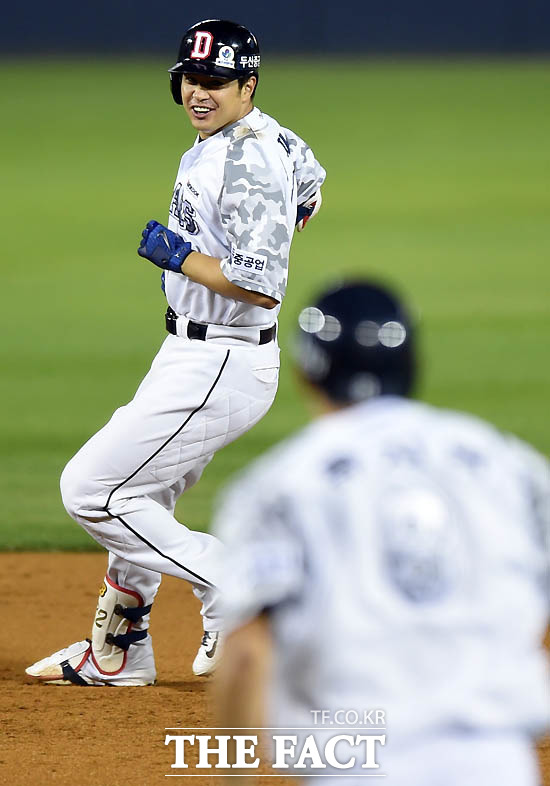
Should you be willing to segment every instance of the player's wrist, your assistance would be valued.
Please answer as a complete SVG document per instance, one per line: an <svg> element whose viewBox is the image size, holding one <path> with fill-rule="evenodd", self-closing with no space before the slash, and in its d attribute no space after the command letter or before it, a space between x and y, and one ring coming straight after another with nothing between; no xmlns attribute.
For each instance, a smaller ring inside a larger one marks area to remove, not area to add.
<svg viewBox="0 0 550 786"><path fill-rule="evenodd" d="M199 254L191 248L186 254L182 261L180 265L180 269L178 272L182 273L183 275L187 275L186 266L189 266L189 263L193 264L193 260L198 258Z"/></svg>
<svg viewBox="0 0 550 786"><path fill-rule="evenodd" d="M181 240L181 244L176 252L169 257L166 261L167 266L165 269L185 275L183 268L183 266L188 257L193 251L190 243Z"/></svg>

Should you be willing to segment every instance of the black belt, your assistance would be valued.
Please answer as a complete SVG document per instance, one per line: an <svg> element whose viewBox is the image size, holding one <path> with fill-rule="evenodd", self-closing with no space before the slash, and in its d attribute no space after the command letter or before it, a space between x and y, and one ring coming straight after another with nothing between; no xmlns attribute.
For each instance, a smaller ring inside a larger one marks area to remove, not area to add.
<svg viewBox="0 0 550 786"><path fill-rule="evenodd" d="M205 341L207 337L208 325L199 323L189 320L187 326L187 337L190 339ZM177 335L177 330L176 325L178 316L171 307L168 307L165 317L166 330L173 335ZM272 325L271 327L259 330L259 346L268 343L275 338L276 332L276 325ZM234 327L236 334L238 333L238 327Z"/></svg>

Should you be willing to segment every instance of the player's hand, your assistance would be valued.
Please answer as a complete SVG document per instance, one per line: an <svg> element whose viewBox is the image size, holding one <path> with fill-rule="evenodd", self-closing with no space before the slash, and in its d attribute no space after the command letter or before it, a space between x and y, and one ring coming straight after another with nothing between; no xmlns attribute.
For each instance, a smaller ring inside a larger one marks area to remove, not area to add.
<svg viewBox="0 0 550 786"><path fill-rule="evenodd" d="M319 211L322 201L321 192L319 188L312 197L304 203L298 206L296 221L296 227L298 232L303 231L308 221Z"/></svg>
<svg viewBox="0 0 550 786"><path fill-rule="evenodd" d="M181 265L192 250L191 244L185 241L178 235L157 221L152 220L148 222L142 234L142 239L137 253L162 269L182 273Z"/></svg>

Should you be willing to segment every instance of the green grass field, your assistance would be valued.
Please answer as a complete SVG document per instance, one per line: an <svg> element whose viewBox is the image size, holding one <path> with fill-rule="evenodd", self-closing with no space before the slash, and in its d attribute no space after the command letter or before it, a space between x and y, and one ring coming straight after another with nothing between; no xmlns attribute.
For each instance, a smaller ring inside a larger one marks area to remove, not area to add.
<svg viewBox="0 0 550 786"><path fill-rule="evenodd" d="M330 70L322 63L266 62L256 104L307 139L328 171L322 213L293 244L289 290L281 315L281 345L286 348L297 311L323 283L347 274L374 274L397 282L417 306L423 331L424 369L421 392L430 402L474 412L548 451L550 447L549 393L550 295L550 63L542 61L347 61ZM148 218L165 219L180 154L194 139L181 109L171 102L164 62L39 62L2 64L4 112L1 136L3 194L1 346L2 363L0 549L92 549L95 543L64 513L58 491L58 479L65 462L120 404L129 400L163 338L163 302L157 271L135 255L141 230ZM207 528L216 492L232 472L306 420L306 409L297 396L287 354L283 356L282 382L276 405L260 425L216 457L199 484L179 504L178 517L192 527Z"/></svg>

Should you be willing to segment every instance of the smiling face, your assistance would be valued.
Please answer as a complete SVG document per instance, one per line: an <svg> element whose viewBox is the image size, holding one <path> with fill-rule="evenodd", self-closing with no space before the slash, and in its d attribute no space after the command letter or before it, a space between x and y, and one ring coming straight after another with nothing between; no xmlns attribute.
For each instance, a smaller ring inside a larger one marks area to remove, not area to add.
<svg viewBox="0 0 550 786"><path fill-rule="evenodd" d="M252 95L256 81L255 77L251 76L241 89L238 80L227 80L216 77L189 73L182 76L181 90L183 105L190 119L192 125L198 132L201 139L205 139L224 127L233 123L240 119L250 112L253 107L252 102Z"/></svg>

